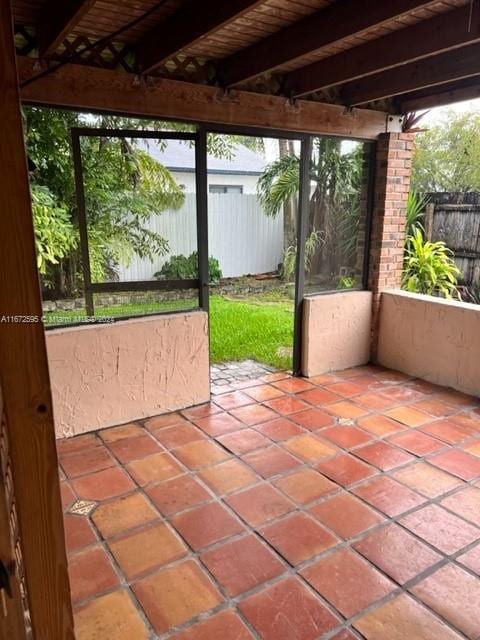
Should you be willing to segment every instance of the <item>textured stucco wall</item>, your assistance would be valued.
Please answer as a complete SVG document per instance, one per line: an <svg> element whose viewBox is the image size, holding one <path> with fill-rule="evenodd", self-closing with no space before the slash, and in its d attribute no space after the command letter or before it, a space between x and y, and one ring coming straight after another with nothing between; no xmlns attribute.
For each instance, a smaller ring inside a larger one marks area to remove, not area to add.
<svg viewBox="0 0 480 640"><path fill-rule="evenodd" d="M302 370L304 375L311 376L334 370L338 370L367 363L370 357L372 298L371 292L363 291L349 291L308 297L304 299L303 328L304 334L302 360Z"/></svg>
<svg viewBox="0 0 480 640"><path fill-rule="evenodd" d="M113 324L60 329L47 332L47 348L52 388L56 432L58 437L69 436L142 418L208 401L209 397L209 367L208 318L206 313L197 311L183 314L175 314L127 320Z"/></svg>
<svg viewBox="0 0 480 640"><path fill-rule="evenodd" d="M452 387L463 392L480 396L480 306L468 304L398 291L382 292L380 310L378 353L377 359L379 363L438 384Z"/></svg>

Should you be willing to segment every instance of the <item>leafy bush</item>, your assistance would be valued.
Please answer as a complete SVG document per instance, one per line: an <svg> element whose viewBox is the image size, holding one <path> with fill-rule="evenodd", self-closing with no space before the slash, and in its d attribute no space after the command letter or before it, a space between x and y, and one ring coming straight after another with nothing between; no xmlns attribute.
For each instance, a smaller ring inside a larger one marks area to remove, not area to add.
<svg viewBox="0 0 480 640"><path fill-rule="evenodd" d="M198 256L197 252L193 252L190 256L180 255L173 256L162 266L161 270L155 273L154 277L159 280L170 279L193 279L198 278ZM217 283L222 277L222 273L219 262L216 258L209 257L209 277L210 283Z"/></svg>
<svg viewBox="0 0 480 640"><path fill-rule="evenodd" d="M341 290L350 289L357 287L357 282L354 276L342 276L339 280L338 284L337 285L337 289Z"/></svg>
<svg viewBox="0 0 480 640"><path fill-rule="evenodd" d="M408 291L431 295L439 295L448 298L459 297L457 283L460 272L453 259L453 252L447 248L444 242L432 242L425 240L420 230L418 228L412 236L407 237L407 241L404 262L404 269L402 277L402 288Z"/></svg>

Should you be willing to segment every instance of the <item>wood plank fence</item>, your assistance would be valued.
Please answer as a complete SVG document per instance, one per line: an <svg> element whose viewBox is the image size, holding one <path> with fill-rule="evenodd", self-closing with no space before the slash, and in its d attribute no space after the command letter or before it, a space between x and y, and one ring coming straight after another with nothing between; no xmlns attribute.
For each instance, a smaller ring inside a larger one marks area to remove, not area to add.
<svg viewBox="0 0 480 640"><path fill-rule="evenodd" d="M426 207L425 218L426 235L429 240L436 241L443 241L455 253L455 261L462 274L459 281L463 285L470 286L480 283L480 192L471 192L467 193L426 193L429 202Z"/></svg>

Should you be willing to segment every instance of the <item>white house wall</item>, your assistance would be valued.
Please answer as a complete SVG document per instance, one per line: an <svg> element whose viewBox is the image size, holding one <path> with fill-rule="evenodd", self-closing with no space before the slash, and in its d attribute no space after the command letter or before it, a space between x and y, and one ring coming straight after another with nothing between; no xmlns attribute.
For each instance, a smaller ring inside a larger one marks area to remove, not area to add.
<svg viewBox="0 0 480 640"><path fill-rule="evenodd" d="M256 196L245 194L209 194L208 199L209 229L209 255L219 260L224 277L235 277L274 271L282 260L283 248L283 214L274 219L266 216L258 203ZM119 269L119 281L144 280L153 279L153 275L170 256L179 254L188 255L197 249L196 224L196 209L195 194L187 192L184 206L179 211L165 211L151 218L146 227L168 239L170 248L169 255L157 258L153 263L136 256L130 265Z"/></svg>
<svg viewBox="0 0 480 640"><path fill-rule="evenodd" d="M212 185L228 185L243 186L243 194L256 194L257 175L220 174L209 173L208 172L207 179L208 186ZM171 171L171 172L178 184L183 185L186 193L191 193L195 191L195 172L189 172Z"/></svg>

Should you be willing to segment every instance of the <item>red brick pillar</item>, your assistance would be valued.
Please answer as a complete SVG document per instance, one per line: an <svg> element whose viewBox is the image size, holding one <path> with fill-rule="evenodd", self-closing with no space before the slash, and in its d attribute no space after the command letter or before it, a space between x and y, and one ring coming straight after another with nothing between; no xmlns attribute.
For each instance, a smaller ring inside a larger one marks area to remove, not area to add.
<svg viewBox="0 0 480 640"><path fill-rule="evenodd" d="M376 360L376 350L381 292L386 289L400 288L404 252L406 217L406 205L410 186L414 133L387 133L380 136L377 143L376 168L374 191L374 209L373 209L370 245L369 288L373 293L372 354L372 361Z"/></svg>

